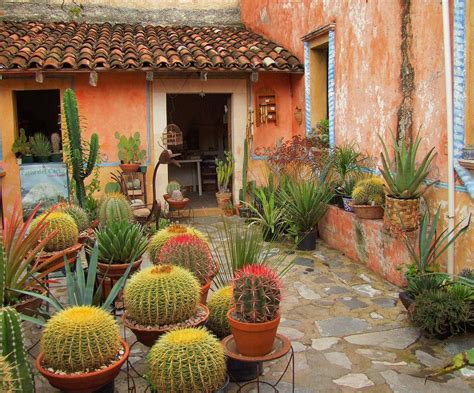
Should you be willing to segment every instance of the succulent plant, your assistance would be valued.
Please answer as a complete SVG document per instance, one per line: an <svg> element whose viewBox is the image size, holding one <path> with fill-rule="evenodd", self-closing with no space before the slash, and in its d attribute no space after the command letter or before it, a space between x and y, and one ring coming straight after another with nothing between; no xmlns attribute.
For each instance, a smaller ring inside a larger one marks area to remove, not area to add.
<svg viewBox="0 0 474 393"><path fill-rule="evenodd" d="M20 156L24 155L31 154L31 147L27 137L24 129L22 127L19 131L19 136L15 140L12 146L12 153L16 155L16 156Z"/></svg>
<svg viewBox="0 0 474 393"><path fill-rule="evenodd" d="M145 326L158 326L182 322L192 317L196 312L200 296L200 287L199 283L192 273L180 267L169 265L151 266L139 272L132 276L127 283L124 290L124 301L127 315L132 321Z"/></svg>
<svg viewBox="0 0 474 393"><path fill-rule="evenodd" d="M83 232L85 230L90 227L90 222L89 217L86 211L80 207L76 205L68 204L61 204L57 211L63 212L70 215L75 221L78 228L79 232Z"/></svg>
<svg viewBox="0 0 474 393"><path fill-rule="evenodd" d="M153 388L160 392L177 392L181 393L202 392L214 392L225 383L226 375L226 362L223 348L219 341L204 328L186 328L174 330L165 334L154 344L149 353L147 359L149 370L148 376Z"/></svg>
<svg viewBox="0 0 474 393"><path fill-rule="evenodd" d="M58 153L60 152L61 140L59 133L55 132L53 133L52 133L50 138L51 140L51 144L53 153Z"/></svg>
<svg viewBox="0 0 474 393"><path fill-rule="evenodd" d="M352 192L352 197L354 204L359 205L383 205L385 198L384 185L383 181L379 178L375 177L371 177L366 179L360 180L356 185Z"/></svg>
<svg viewBox="0 0 474 393"><path fill-rule="evenodd" d="M236 273L235 277L232 284L235 307L235 312L237 319L244 322L255 323L266 322L275 319L278 313L281 296L281 283L276 272L267 266L254 264L248 265Z"/></svg>
<svg viewBox="0 0 474 393"><path fill-rule="evenodd" d="M149 251L151 261L156 262L159 255L160 250L168 240L175 236L185 234L192 234L202 239L203 240L207 240L205 235L201 232L196 229L177 224L174 224L160 230L153 235L150 240L148 248L148 253Z"/></svg>
<svg viewBox="0 0 474 393"><path fill-rule="evenodd" d="M160 251L158 258L158 264L169 264L186 268L194 274L202 285L209 281L209 278L216 273L216 267L208 244L203 240L194 235L188 234L184 234L173 237L167 241Z"/></svg>
<svg viewBox="0 0 474 393"><path fill-rule="evenodd" d="M43 156L48 156L50 155L52 151L51 144L49 140L44 134L40 133L35 133L32 138L31 136L30 138L30 142L31 148L33 155L38 157Z"/></svg>
<svg viewBox="0 0 474 393"><path fill-rule="evenodd" d="M177 201L183 200L184 198L182 192L179 190L173 190L171 194L171 198L170 199Z"/></svg>
<svg viewBox="0 0 474 393"><path fill-rule="evenodd" d="M106 225L111 222L116 221L130 221L133 215L131 207L128 200L123 194L119 193L110 193L105 196L100 205L99 212L99 219L102 225Z"/></svg>
<svg viewBox="0 0 474 393"><path fill-rule="evenodd" d="M18 391L15 383L15 379L13 371L13 367L8 361L6 357L0 355L0 391L4 393L13 393Z"/></svg>
<svg viewBox="0 0 474 393"><path fill-rule="evenodd" d="M233 306L233 295L231 286L227 286L218 290L212 294L207 304L209 311L209 318L207 322L207 327L216 335L221 338L231 334L229 323L227 317L227 313Z"/></svg>
<svg viewBox="0 0 474 393"><path fill-rule="evenodd" d="M147 239L141 226L137 223L130 223L126 221L116 221L100 227L95 233L99 250L98 258L100 263L125 264L137 260L141 257L146 250L147 244ZM87 250L91 253L91 249Z"/></svg>
<svg viewBox="0 0 474 393"><path fill-rule="evenodd" d="M52 232L57 230L56 235L49 239L45 246L45 251L52 252L64 250L74 245L78 242L79 232L77 225L73 218L69 214L62 212L51 212L45 219L45 214L38 216L32 223L33 228L44 220L47 225L42 235L42 239Z"/></svg>
<svg viewBox="0 0 474 393"><path fill-rule="evenodd" d="M89 306L74 306L66 309L54 315L47 323L41 339L41 350L44 354L44 367L71 373L92 371L110 363L115 360L121 348L121 344L118 325L113 317L106 311L97 307Z"/></svg>
<svg viewBox="0 0 474 393"><path fill-rule="evenodd" d="M181 190L181 186L179 182L173 180L168 183L166 190L167 193L171 195L173 191L177 190L179 191Z"/></svg>

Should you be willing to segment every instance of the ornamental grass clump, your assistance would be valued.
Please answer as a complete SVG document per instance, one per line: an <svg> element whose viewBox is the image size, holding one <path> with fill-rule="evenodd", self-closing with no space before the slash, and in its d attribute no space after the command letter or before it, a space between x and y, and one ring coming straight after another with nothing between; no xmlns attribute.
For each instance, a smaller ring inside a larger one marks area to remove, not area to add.
<svg viewBox="0 0 474 393"><path fill-rule="evenodd" d="M202 392L216 392L226 381L226 362L223 348L219 341L204 328L185 328L175 330L163 335L151 349L147 357L147 362L149 367L148 378L153 388L159 392L193 393Z"/></svg>
<svg viewBox="0 0 474 393"><path fill-rule="evenodd" d="M38 225L43 223L47 224L42 234L42 238L44 238L54 231L57 233L46 242L44 249L49 252L62 251L78 243L79 231L77 225L73 218L69 214L54 211L50 213L38 216L31 224L33 229Z"/></svg>
<svg viewBox="0 0 474 393"><path fill-rule="evenodd" d="M227 312L234 306L232 288L231 286L227 286L218 290L212 294L208 302L209 314L209 318L206 326L217 336L221 338L231 335L229 323L227 319Z"/></svg>

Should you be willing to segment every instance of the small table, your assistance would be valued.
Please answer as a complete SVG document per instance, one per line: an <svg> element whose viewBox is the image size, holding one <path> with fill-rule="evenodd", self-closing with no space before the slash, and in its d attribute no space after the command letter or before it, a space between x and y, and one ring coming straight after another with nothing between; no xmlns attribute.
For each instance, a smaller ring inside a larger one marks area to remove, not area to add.
<svg viewBox="0 0 474 393"><path fill-rule="evenodd" d="M277 386L281 381L291 363L292 373L292 392L294 392L295 373L294 360L294 352L290 340L283 335L277 333L274 343L272 351L266 355L253 357L243 355L238 353L233 335L228 336L221 341L226 354L229 358L243 362L262 363L279 359L289 353L291 354L287 364L278 380L276 382L272 383L260 380L260 373L257 373L257 379L240 384L235 382L238 387L237 392L240 392L246 386L252 384L257 384L257 392L260 392L260 385L266 385L272 388L276 392L278 392Z"/></svg>
<svg viewBox="0 0 474 393"><path fill-rule="evenodd" d="M197 184L198 188L199 196L202 196L202 188L201 169L201 165L202 159L186 159L184 160L176 160L178 163L183 164L195 163L196 164L197 176ZM194 180L194 172L193 174L193 191L196 191L196 184Z"/></svg>

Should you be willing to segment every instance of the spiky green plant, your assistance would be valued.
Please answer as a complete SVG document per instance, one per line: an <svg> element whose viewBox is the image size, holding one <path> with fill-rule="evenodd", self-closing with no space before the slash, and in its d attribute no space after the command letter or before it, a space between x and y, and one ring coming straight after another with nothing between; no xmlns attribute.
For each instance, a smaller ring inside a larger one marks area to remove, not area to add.
<svg viewBox="0 0 474 393"><path fill-rule="evenodd" d="M30 142L32 153L34 156L39 157L48 156L51 154L52 150L50 141L48 139L44 134L40 133L36 133L31 137L30 138Z"/></svg>
<svg viewBox="0 0 474 393"><path fill-rule="evenodd" d="M181 186L179 182L173 180L168 183L166 190L167 194L171 195L173 191L177 190L181 190Z"/></svg>
<svg viewBox="0 0 474 393"><path fill-rule="evenodd" d="M90 227L90 223L89 217L86 211L79 206L70 204L63 204L58 207L57 211L63 212L70 215L75 221L78 228L79 232L82 232Z"/></svg>
<svg viewBox="0 0 474 393"><path fill-rule="evenodd" d="M233 172L234 166L235 161L231 152L225 151L225 160L220 160L216 159L216 166L217 180L219 192L228 192L228 188L229 182Z"/></svg>
<svg viewBox="0 0 474 393"><path fill-rule="evenodd" d="M16 156L20 156L28 154L31 154L31 146L26 135L25 131L22 127L19 131L19 136L15 140L12 146L12 153L16 155Z"/></svg>
<svg viewBox="0 0 474 393"><path fill-rule="evenodd" d="M374 177L369 178L358 181L355 187L352 192L352 197L354 204L359 205L383 205L385 200L384 183L380 178Z"/></svg>
<svg viewBox="0 0 474 393"><path fill-rule="evenodd" d="M149 371L148 376L153 388L160 392L183 393L214 392L225 383L226 375L226 362L223 348L219 341L204 328L187 328L174 330L162 336L151 349L147 357Z"/></svg>
<svg viewBox="0 0 474 393"><path fill-rule="evenodd" d="M45 326L41 340L41 350L44 354L43 367L70 373L90 372L114 361L121 348L119 329L115 320L107 311L91 306L78 306L69 308L54 315Z"/></svg>
<svg viewBox="0 0 474 393"><path fill-rule="evenodd" d="M99 139L97 133L92 133L90 142L84 141L81 135L82 129L80 121L75 93L72 89L66 89L63 96L63 106L65 117L65 123L67 134L67 142L65 145L66 155L68 159L68 163L72 170L72 178L74 182L77 201L80 206L84 208L86 203L86 190L84 182L87 177L91 175L98 158L99 146Z"/></svg>
<svg viewBox="0 0 474 393"><path fill-rule="evenodd" d="M192 273L180 267L169 265L161 265L147 268L135 274L127 283L124 290L124 300L127 317L140 325L149 326L158 326L182 322L192 317L196 312L200 296L200 287L199 283Z"/></svg>
<svg viewBox="0 0 474 393"><path fill-rule="evenodd" d="M14 393L18 391L15 383L15 379L13 371L13 367L8 361L6 357L0 355L0 391L3 393Z"/></svg>
<svg viewBox="0 0 474 393"><path fill-rule="evenodd" d="M197 229L177 224L173 224L156 232L151 238L148 246L148 250L150 258L155 264L158 259L159 253L161 249L168 240L177 235L190 234L194 235L205 241L207 240L205 235Z"/></svg>
<svg viewBox="0 0 474 393"><path fill-rule="evenodd" d="M394 198L403 199L414 199L419 197L425 192L428 187L422 187L423 183L426 179L429 173L430 166L436 155L434 147L429 150L422 160L420 164L417 164L416 160L421 141L419 131L413 141L406 142L402 140L398 140L392 132L392 134L395 156L393 160L391 158L383 138L379 135L383 148L381 153L382 167L380 171L386 182L388 189L388 195Z"/></svg>
<svg viewBox="0 0 474 393"><path fill-rule="evenodd" d="M133 215L132 209L128 200L123 194L119 193L110 193L106 194L100 205L99 210L99 219L102 225L106 225L112 222L117 221L129 221L132 219Z"/></svg>
<svg viewBox="0 0 474 393"><path fill-rule="evenodd" d="M33 228L44 221L47 225L43 233L43 238L53 231L56 231L56 235L49 239L45 246L46 251L51 252L64 250L78 243L79 231L75 221L70 215L62 212L53 212L47 215L43 214L36 218L31 224Z"/></svg>
<svg viewBox="0 0 474 393"><path fill-rule="evenodd" d="M162 248L157 259L159 264L169 264L182 267L191 271L202 285L206 284L209 280L217 271L217 267L212 256L209 246L206 242L194 235L188 234L176 236L168 240Z"/></svg>
<svg viewBox="0 0 474 393"><path fill-rule="evenodd" d="M227 317L227 313L234 305L233 301L232 286L227 286L218 290L212 294L207 304L209 311L209 318L206 325L215 335L221 338L225 337L231 333L229 323Z"/></svg>
<svg viewBox="0 0 474 393"><path fill-rule="evenodd" d="M258 323L270 321L275 319L278 313L281 297L281 282L276 272L267 266L254 264L246 266L236 274L232 284L233 295L235 307L235 317L242 321L252 323Z"/></svg>

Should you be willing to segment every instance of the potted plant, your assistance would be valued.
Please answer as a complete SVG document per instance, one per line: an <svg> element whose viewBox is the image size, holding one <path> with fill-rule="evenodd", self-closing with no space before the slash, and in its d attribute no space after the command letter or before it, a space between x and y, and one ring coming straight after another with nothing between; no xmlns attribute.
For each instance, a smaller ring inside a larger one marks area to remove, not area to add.
<svg viewBox="0 0 474 393"><path fill-rule="evenodd" d="M171 196L174 191L180 191L181 193L181 187L180 183L174 180L172 180L167 184L166 193L166 194L162 195L166 202Z"/></svg>
<svg viewBox="0 0 474 393"><path fill-rule="evenodd" d="M205 305L199 304L200 294L200 284L191 272L178 266L168 265L160 265L147 268L138 272L128 281L123 294L125 309L123 316L123 324L134 333L138 341L150 348L160 336L170 330L177 327L192 327L204 325L208 317L209 311Z"/></svg>
<svg viewBox="0 0 474 393"><path fill-rule="evenodd" d="M95 242L95 235L93 230L91 227L91 221L89 216L85 210L80 207L81 206L65 203L61 203L56 207L56 211L63 212L71 216L74 220L78 228L79 232L79 243L83 244L88 243L91 247Z"/></svg>
<svg viewBox="0 0 474 393"><path fill-rule="evenodd" d="M60 134L55 132L51 134L51 144L52 148L51 161L54 162L62 162L63 160L63 154L61 148L61 139Z"/></svg>
<svg viewBox="0 0 474 393"><path fill-rule="evenodd" d="M367 219L381 219L383 216L383 207L385 198L384 185L381 179L374 176L372 177L358 181L352 192L352 208L358 218Z"/></svg>
<svg viewBox="0 0 474 393"><path fill-rule="evenodd" d="M254 215L250 220L252 224L258 224L262 229L264 241L271 241L275 239L279 233L284 219L284 209L278 202L278 197L271 191L267 193L265 188L261 187L256 189L256 198L258 201L259 208L253 205L247 204Z"/></svg>
<svg viewBox="0 0 474 393"><path fill-rule="evenodd" d="M285 220L289 226L293 226L298 235L298 249L307 251L315 249L317 225L326 212L329 202L333 195L333 191L324 184L318 184L318 182L311 180L300 182L296 182L291 180L280 190L281 205L285 207Z"/></svg>
<svg viewBox="0 0 474 393"><path fill-rule="evenodd" d="M224 215L228 217L233 216L235 213L235 209L233 204L231 200L229 200L224 209Z"/></svg>
<svg viewBox="0 0 474 393"><path fill-rule="evenodd" d="M123 172L137 172L140 167L141 163L146 157L146 152L144 149L140 149L140 133L138 132L132 135L127 138L125 135L120 135L117 131L115 134L116 139L119 141L118 146L119 151L118 155L121 162L120 167Z"/></svg>
<svg viewBox="0 0 474 393"><path fill-rule="evenodd" d="M184 234L173 237L166 242L159 252L158 263L179 266L187 269L195 275L201 286L201 297L200 302L206 305L207 295L213 279L218 270L207 242L192 234Z"/></svg>
<svg viewBox="0 0 474 393"><path fill-rule="evenodd" d="M26 136L25 131L22 127L21 129L18 138L16 138L12 146L12 153L22 162L17 162L22 164L29 163L33 163L34 161L33 157L31 153L31 147Z"/></svg>
<svg viewBox="0 0 474 393"><path fill-rule="evenodd" d="M218 191L216 195L218 207L224 210L227 205L231 199L232 194L229 191L229 182L231 177L233 173L234 165L234 159L231 152L225 151L225 160L220 160L216 159L216 171L217 175Z"/></svg>
<svg viewBox="0 0 474 393"><path fill-rule="evenodd" d="M35 133L30 139L31 150L35 161L41 163L45 163L50 161L50 156L52 151L51 144L47 137L41 133Z"/></svg>
<svg viewBox="0 0 474 393"><path fill-rule="evenodd" d="M129 202L126 196L121 193L117 192L113 192L105 195L100 203L98 214L99 222L103 225L107 225L112 222L123 221L131 221L133 216L133 212Z"/></svg>
<svg viewBox="0 0 474 393"><path fill-rule="evenodd" d="M226 363L224 350L219 340L203 328L184 328L169 332L162 336L152 347L147 357L148 371L147 375L154 392L211 392L222 391L227 384Z"/></svg>
<svg viewBox="0 0 474 393"><path fill-rule="evenodd" d="M264 356L272 350L280 319L279 307L281 296L281 282L276 272L264 265L248 265L236 274L232 284L234 302L235 306L228 311L227 316L231 331L234 337L237 349L243 356Z"/></svg>
<svg viewBox="0 0 474 393"><path fill-rule="evenodd" d="M178 182L170 182L167 187L167 194L164 195L164 198L170 207L174 209L179 210L183 209L187 206L191 199L184 197L180 186Z"/></svg>
<svg viewBox="0 0 474 393"><path fill-rule="evenodd" d="M212 293L208 302L209 314L209 318L205 326L214 333L218 338L222 339L231 334L230 327L227 317L227 313L234 305L233 299L232 286L228 285L223 287Z"/></svg>
<svg viewBox="0 0 474 393"><path fill-rule="evenodd" d="M421 140L419 132L413 141L407 143L402 140L398 140L392 133L395 156L392 161L384 141L379 135L383 148L381 153L382 167L380 170L387 186L387 192L385 205L384 224L390 231L397 232L411 231L417 229L419 224L420 218L419 208L420 202L420 198L423 194L433 182L424 187L423 184L429 173L430 166L436 154L433 146L423 158L420 164L417 164L416 159Z"/></svg>

